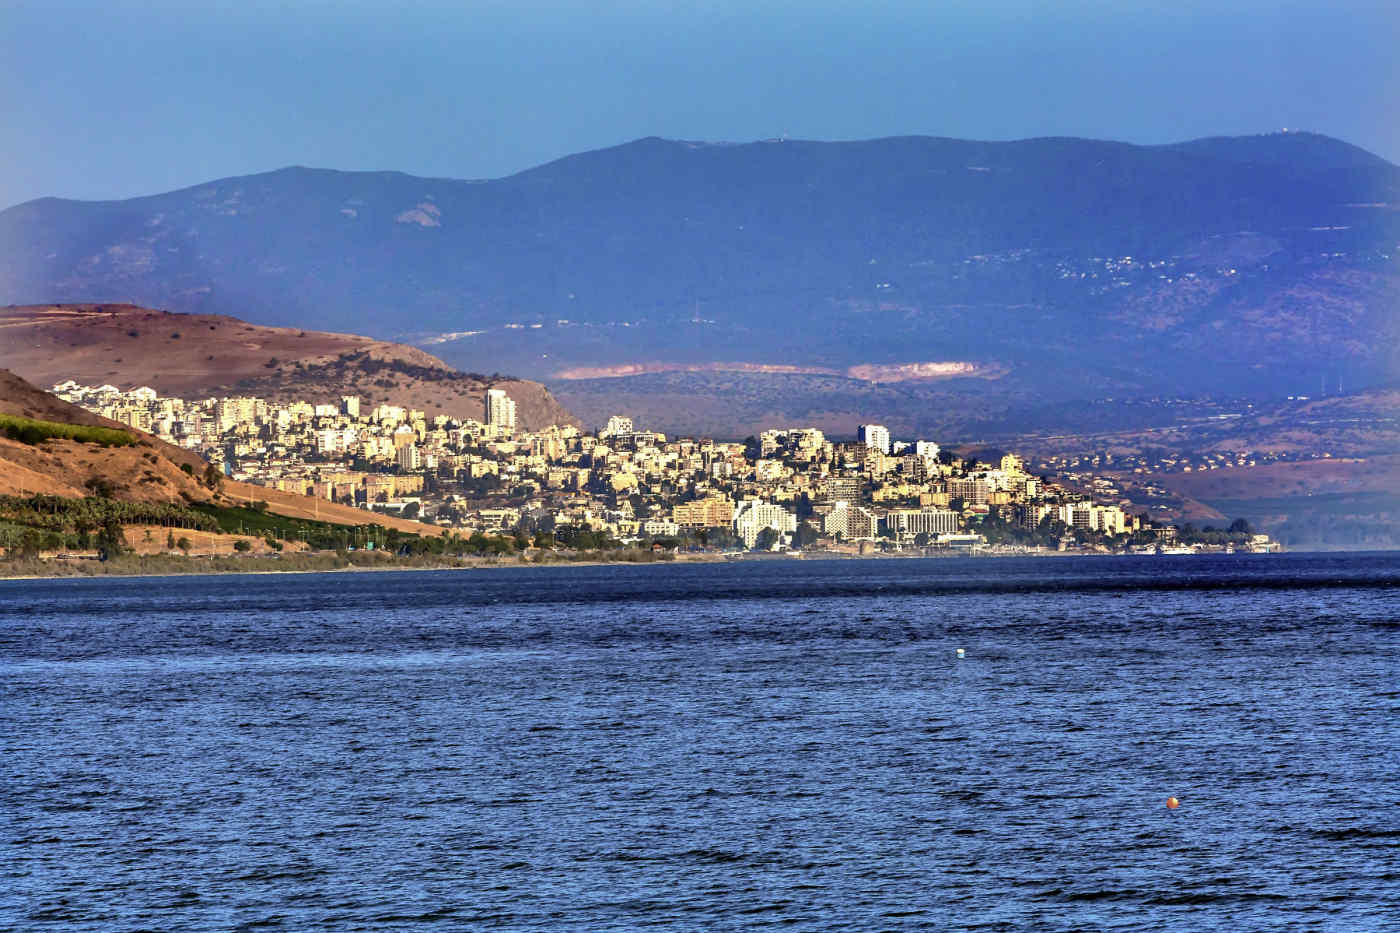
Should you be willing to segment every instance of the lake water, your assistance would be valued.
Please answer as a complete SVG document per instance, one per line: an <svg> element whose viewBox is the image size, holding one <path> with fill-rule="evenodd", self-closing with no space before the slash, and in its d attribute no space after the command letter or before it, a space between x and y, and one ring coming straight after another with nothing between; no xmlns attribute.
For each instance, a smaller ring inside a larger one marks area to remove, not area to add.
<svg viewBox="0 0 1400 933"><path fill-rule="evenodd" d="M1400 559L1398 555L902 560L592 567L477 571L0 582L0 828L0 928L30 930L418 929L549 930L698 929L1400 930Z"/></svg>

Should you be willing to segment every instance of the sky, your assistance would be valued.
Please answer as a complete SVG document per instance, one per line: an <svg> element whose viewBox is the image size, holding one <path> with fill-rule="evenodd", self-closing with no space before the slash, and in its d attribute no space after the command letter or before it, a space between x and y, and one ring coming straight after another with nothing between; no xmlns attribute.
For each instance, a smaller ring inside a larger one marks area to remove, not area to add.
<svg viewBox="0 0 1400 933"><path fill-rule="evenodd" d="M908 0L869 4L831 0L696 0L668 3L526 0L366 2L362 0L204 0L0 0L0 208L41 196L98 199L127 198L292 165L463 178L501 177L559 157L647 136L734 142L773 137L837 140L915 134L987 139L1068 135L1151 143L1302 128L1338 137L1400 163L1400 3L1390 0L1164 2Z"/></svg>

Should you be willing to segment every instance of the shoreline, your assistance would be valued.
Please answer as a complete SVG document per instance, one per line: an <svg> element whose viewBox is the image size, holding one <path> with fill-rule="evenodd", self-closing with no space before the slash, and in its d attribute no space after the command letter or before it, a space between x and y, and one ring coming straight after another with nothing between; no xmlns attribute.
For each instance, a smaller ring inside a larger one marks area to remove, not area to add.
<svg viewBox="0 0 1400 933"><path fill-rule="evenodd" d="M71 572L7 573L0 564L0 582L38 580L203 576L319 574L330 573L526 569L566 567L633 566L667 566L697 564L793 563L797 562L974 558L979 559L1109 557L1277 557L1279 553L1268 554L1208 552L1194 555L1115 554L1077 551L1049 551L1032 553L922 554L903 553L859 555L826 552L800 557L712 553L679 555L665 558L640 558L557 560L494 560L486 558L463 558L453 561L416 564L376 558L362 564L350 560L337 566L279 567L273 559L253 557L161 558L152 566L140 566L150 558L121 558L108 570L103 561L64 561L63 566ZM1345 554L1392 553L1398 549L1288 551L1283 554ZM331 554L328 561L347 560Z"/></svg>
<svg viewBox="0 0 1400 933"><path fill-rule="evenodd" d="M528 561L467 557L453 560L416 563L406 560L372 558L364 564L332 554L328 556L315 555L300 559L334 563L334 566L278 566L278 559L259 557L162 557L155 559L128 556L109 563L86 559L60 562L65 572L11 573L0 563L0 581L244 575L285 575L360 572L387 572L518 569L576 566L596 566L619 565L642 566L685 563L724 563L722 555L690 555L671 558L631 558ZM56 561L48 560L41 563L51 565Z"/></svg>

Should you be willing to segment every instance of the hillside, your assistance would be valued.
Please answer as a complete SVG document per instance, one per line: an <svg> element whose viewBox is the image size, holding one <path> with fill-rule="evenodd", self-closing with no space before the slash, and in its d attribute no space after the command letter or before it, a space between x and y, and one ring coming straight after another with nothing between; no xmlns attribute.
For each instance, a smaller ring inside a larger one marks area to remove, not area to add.
<svg viewBox="0 0 1400 933"><path fill-rule="evenodd" d="M39 444L28 444L0 434L0 495L50 494L68 496L92 495L99 488L111 490L114 497L133 502L170 503L212 500L212 493L197 479L206 466L200 457L70 404L34 386L8 370L0 369L0 415L13 415L48 422L114 429L140 442L129 446L104 446L63 439L51 439ZM190 468L188 473L180 468L184 464Z"/></svg>
<svg viewBox="0 0 1400 933"><path fill-rule="evenodd" d="M500 180L469 181L292 168L121 202L39 200L0 211L0 301L131 301L188 312L235 314L254 323L347 331L414 342L462 368L548 378L569 369L726 361L886 373L894 366L920 380L918 364L958 364L1010 374L1033 397L1082 398L1191 385L1204 391L1286 393L1329 379L1357 387L1394 377L1400 349L1400 168L1343 142L1304 132L1147 146L1078 139L1036 139L1000 143L909 137L842 143L770 141L731 145L650 139L568 157Z"/></svg>
<svg viewBox="0 0 1400 933"><path fill-rule="evenodd" d="M256 326L227 316L176 314L128 305L42 305L0 309L0 364L46 387L68 379L94 385L110 383L124 389L146 384L161 393L190 398L242 394L281 400L300 397L313 402L337 402L342 395L359 395L366 406L383 402L481 420L484 391L490 385L504 388L517 402L519 418L528 429L573 421L542 385L526 381L461 373L420 349L352 335Z"/></svg>
<svg viewBox="0 0 1400 933"><path fill-rule="evenodd" d="M206 463L194 454L70 404L43 391L8 370L0 369L0 416L9 415L55 423L112 429L132 439L130 444L115 446L58 438L28 444L0 433L0 496L57 495L67 497L100 496L119 502L182 507L197 504L236 506L266 501L268 511L287 517L353 525L376 524L417 535L440 535L441 528L372 513L346 506L224 479L212 484L205 478Z"/></svg>

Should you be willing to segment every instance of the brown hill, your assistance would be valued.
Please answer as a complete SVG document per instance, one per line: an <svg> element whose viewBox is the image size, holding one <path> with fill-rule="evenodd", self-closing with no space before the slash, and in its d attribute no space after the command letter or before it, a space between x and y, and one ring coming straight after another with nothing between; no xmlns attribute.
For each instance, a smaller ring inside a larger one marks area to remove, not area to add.
<svg viewBox="0 0 1400 933"><path fill-rule="evenodd" d="M312 402L335 402L343 395L359 395L364 406L386 403L481 420L486 387L502 388L516 401L519 421L528 430L578 421L537 382L459 372L432 355L412 347L353 335L258 326L225 316L170 313L131 305L76 304L0 307L0 363L35 384L48 386L70 379L87 384L112 384L124 389L144 385L164 394L189 398L222 395L255 395L279 401L299 398Z"/></svg>
<svg viewBox="0 0 1400 933"><path fill-rule="evenodd" d="M213 488L202 481L206 463L197 455L84 410L39 389L9 371L0 368L0 413L66 424L114 428L131 435L137 442L129 446L107 446L55 437L33 445L0 434L0 495L35 495L86 496L99 492L121 501L179 504L205 502L231 506L263 501L271 512L291 517L357 525L373 523L411 533L430 535L442 534L438 527L371 513L359 509L245 483L223 480Z"/></svg>

